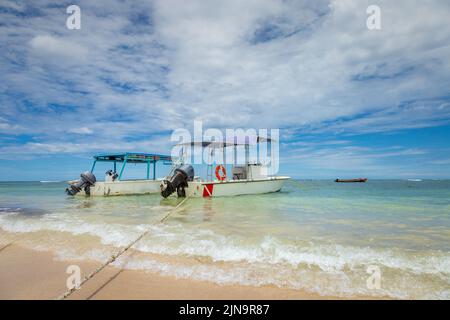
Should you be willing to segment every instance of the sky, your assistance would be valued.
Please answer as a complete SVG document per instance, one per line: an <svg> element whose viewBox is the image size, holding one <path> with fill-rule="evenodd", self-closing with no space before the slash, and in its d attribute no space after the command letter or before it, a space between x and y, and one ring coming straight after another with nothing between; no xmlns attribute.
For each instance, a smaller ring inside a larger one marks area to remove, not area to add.
<svg viewBox="0 0 450 320"><path fill-rule="evenodd" d="M450 178L450 2L437 0L410 1L318 0L314 1L268 0L201 0L179 1L172 0L138 1L119 0L29 1L0 0L0 180L54 180L75 178L89 167L94 153L127 151L169 153L173 144L170 139L173 130L181 128L192 130L194 121L203 121L204 128L280 128L280 173L299 178L367 177L372 178ZM81 8L81 30L66 28L66 8L73 3ZM381 30L368 30L366 23L368 6L373 4L380 7Z"/></svg>

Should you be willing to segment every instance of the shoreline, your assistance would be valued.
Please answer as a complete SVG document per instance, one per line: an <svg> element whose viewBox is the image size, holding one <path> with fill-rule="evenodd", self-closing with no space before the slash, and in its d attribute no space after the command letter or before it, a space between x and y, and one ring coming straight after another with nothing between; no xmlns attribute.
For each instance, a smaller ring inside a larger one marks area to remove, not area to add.
<svg viewBox="0 0 450 320"><path fill-rule="evenodd" d="M182 279L139 270L120 269L114 266L107 266L68 298L77 300L92 299L156 299L183 300L187 299L210 300L223 300L227 299L240 300L248 300L252 299L267 300L290 299L294 300L315 299L346 299L341 297L323 296L299 290L287 289L270 286L257 287L238 285L221 285L205 281ZM26 248L14 243L2 243L0 247L0 282L2 289L0 293L0 299L55 299L67 291L66 280L72 275L66 272L68 266L75 265L80 267L82 278L97 268L100 263L85 260L79 261L60 261L56 259L54 254L48 251L39 251Z"/></svg>

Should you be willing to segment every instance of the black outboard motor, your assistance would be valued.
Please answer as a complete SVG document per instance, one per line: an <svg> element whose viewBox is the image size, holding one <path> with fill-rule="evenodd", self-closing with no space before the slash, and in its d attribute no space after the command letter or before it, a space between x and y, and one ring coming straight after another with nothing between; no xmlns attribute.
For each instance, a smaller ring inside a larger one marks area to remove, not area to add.
<svg viewBox="0 0 450 320"><path fill-rule="evenodd" d="M86 194L90 196L90 187L94 185L96 182L96 178L94 174L88 171L86 171L80 175L81 179L76 183L75 184L71 184L69 188L66 188L66 193L69 195L73 196L77 194L79 192L84 189Z"/></svg>
<svg viewBox="0 0 450 320"><path fill-rule="evenodd" d="M161 186L161 194L165 199L172 194L176 189L178 197L185 197L185 192L184 188L188 186L188 181L192 181L194 177L194 168L190 165L182 165L174 170L174 173L170 179L171 180L163 180Z"/></svg>

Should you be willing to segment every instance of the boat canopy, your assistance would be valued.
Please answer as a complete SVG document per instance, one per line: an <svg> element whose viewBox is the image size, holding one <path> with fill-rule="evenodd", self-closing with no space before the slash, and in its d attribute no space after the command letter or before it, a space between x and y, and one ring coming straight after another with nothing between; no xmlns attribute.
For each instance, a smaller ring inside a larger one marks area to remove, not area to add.
<svg viewBox="0 0 450 320"><path fill-rule="evenodd" d="M266 137L256 136L252 137L250 136L245 139L246 143L238 142L216 141L196 141L181 143L177 144L177 146L189 146L215 149L236 146L246 146L255 145L259 143L266 142L270 143L275 140Z"/></svg>
<svg viewBox="0 0 450 320"><path fill-rule="evenodd" d="M172 160L171 156L165 155L156 154L138 153L123 153L119 154L103 154L94 156L95 161L104 162L123 162L134 163L142 163L155 162L160 161L171 162Z"/></svg>
<svg viewBox="0 0 450 320"><path fill-rule="evenodd" d="M125 167L127 163L138 163L147 164L147 179L150 179L150 165L153 164L153 180L157 179L156 178L156 163L161 160L166 165L170 165L172 162L172 157L167 155L156 154L140 153L133 153L125 152L127 153L111 154L102 154L94 156L94 162L90 171L93 172L97 162L114 162L114 172L116 172L116 163L123 163L119 175L118 179L121 180Z"/></svg>

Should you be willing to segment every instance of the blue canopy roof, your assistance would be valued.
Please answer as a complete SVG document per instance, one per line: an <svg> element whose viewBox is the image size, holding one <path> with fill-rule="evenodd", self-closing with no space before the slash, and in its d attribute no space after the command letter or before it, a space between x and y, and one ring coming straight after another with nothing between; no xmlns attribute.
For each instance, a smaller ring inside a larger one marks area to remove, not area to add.
<svg viewBox="0 0 450 320"><path fill-rule="evenodd" d="M96 161L103 162L123 162L126 160L127 163L142 163L155 162L160 161L171 162L172 160L171 156L158 154L138 153L131 153L125 152L127 153L113 154L105 154L95 155L94 158Z"/></svg>

